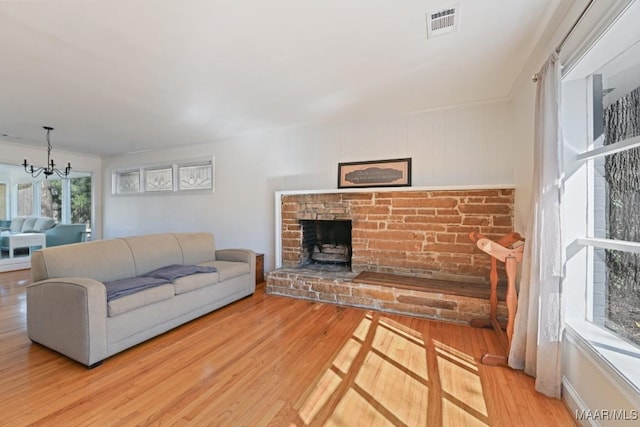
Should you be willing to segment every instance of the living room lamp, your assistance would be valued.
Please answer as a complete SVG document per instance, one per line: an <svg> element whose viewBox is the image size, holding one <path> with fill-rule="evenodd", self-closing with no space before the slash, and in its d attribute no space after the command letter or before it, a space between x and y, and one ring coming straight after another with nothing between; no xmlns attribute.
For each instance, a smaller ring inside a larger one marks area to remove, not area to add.
<svg viewBox="0 0 640 427"><path fill-rule="evenodd" d="M59 177L62 179L67 179L71 169L70 161L63 171L55 167L54 161L51 157L51 153L52 147L50 141L50 133L54 128L46 126L42 126L46 130L47 148L47 163L45 167L34 167L34 165L28 165L27 159L24 159L23 165L26 173L30 173L33 178L37 178L40 174L44 174L46 179L55 173Z"/></svg>

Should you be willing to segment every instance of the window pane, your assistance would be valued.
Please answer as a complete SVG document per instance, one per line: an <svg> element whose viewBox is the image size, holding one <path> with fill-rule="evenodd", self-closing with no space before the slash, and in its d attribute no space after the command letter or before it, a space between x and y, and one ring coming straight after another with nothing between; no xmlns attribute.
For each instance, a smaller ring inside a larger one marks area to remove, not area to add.
<svg viewBox="0 0 640 427"><path fill-rule="evenodd" d="M179 189L182 190L207 189L212 189L212 166L209 162L208 164L193 165L187 166L180 166L178 171L179 177Z"/></svg>
<svg viewBox="0 0 640 427"><path fill-rule="evenodd" d="M595 249L594 292L594 322L602 325L624 338L640 346L640 254L615 250ZM598 293L600 289L604 295L600 302L604 304L601 310L598 306ZM602 322L598 321L596 314L601 311L603 316Z"/></svg>
<svg viewBox="0 0 640 427"><path fill-rule="evenodd" d="M594 119L593 128L595 147L602 145L608 145L640 135L640 118L638 114L640 107L637 103L640 96L640 42L637 42L596 71L591 76L593 88L593 115Z"/></svg>
<svg viewBox="0 0 640 427"><path fill-rule="evenodd" d="M7 218L6 214L7 210L7 185L3 183L0 183L0 220L6 220Z"/></svg>
<svg viewBox="0 0 640 427"><path fill-rule="evenodd" d="M18 216L26 216L33 215L33 191L31 183L24 183L22 184L18 184L18 201L17 212Z"/></svg>
<svg viewBox="0 0 640 427"><path fill-rule="evenodd" d="M62 218L62 186L60 180L46 180L41 182L41 213L40 211L41 216L49 217L53 218L56 223L60 222Z"/></svg>
<svg viewBox="0 0 640 427"><path fill-rule="evenodd" d="M628 150L594 159L594 177L595 237L640 242L640 165L640 148L636 147ZM593 74L594 130L595 146L606 146L640 136L640 59L640 43L636 43Z"/></svg>
<svg viewBox="0 0 640 427"><path fill-rule="evenodd" d="M137 170L133 171L125 171L116 173L116 194L125 194L138 193L140 190L140 172Z"/></svg>
<svg viewBox="0 0 640 427"><path fill-rule="evenodd" d="M71 222L86 224L87 230L91 230L91 188L92 180L90 176L86 177L74 178L70 179L71 191Z"/></svg>
<svg viewBox="0 0 640 427"><path fill-rule="evenodd" d="M165 167L163 168L145 169L145 191L173 191L173 171L172 167Z"/></svg>
<svg viewBox="0 0 640 427"><path fill-rule="evenodd" d="M640 242L640 193L640 148L633 149L594 159L593 164L595 169L594 174L594 237L636 242Z"/></svg>

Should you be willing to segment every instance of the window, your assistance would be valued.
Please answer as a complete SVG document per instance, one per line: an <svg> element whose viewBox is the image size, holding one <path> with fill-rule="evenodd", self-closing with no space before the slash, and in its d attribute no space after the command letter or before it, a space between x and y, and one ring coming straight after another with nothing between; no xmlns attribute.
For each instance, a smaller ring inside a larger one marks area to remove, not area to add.
<svg viewBox="0 0 640 427"><path fill-rule="evenodd" d="M7 204L8 197L7 184L3 183L0 183L0 220L6 220L8 217L8 202Z"/></svg>
<svg viewBox="0 0 640 427"><path fill-rule="evenodd" d="M134 194L140 192L140 170L133 170L131 171L121 171L114 173L115 177L114 194Z"/></svg>
<svg viewBox="0 0 640 427"><path fill-rule="evenodd" d="M62 180L45 180L40 183L40 215L53 218L56 223L62 222Z"/></svg>
<svg viewBox="0 0 640 427"><path fill-rule="evenodd" d="M92 181L90 176L84 177L70 178L70 222L85 224L89 232L91 229L91 222L92 206L91 187Z"/></svg>
<svg viewBox="0 0 640 427"><path fill-rule="evenodd" d="M213 159L184 161L170 165L162 164L118 171L114 171L112 175L112 195L126 195L146 193L157 193L204 192L212 192L214 188Z"/></svg>
<svg viewBox="0 0 640 427"><path fill-rule="evenodd" d="M33 193L33 187L32 183L22 183L17 185L17 216L26 216L33 215L33 202L34 198Z"/></svg>
<svg viewBox="0 0 640 427"><path fill-rule="evenodd" d="M178 167L179 181L179 190L188 190L211 189L213 188L212 171L211 163L187 165Z"/></svg>
<svg viewBox="0 0 640 427"><path fill-rule="evenodd" d="M594 246L594 292L604 297L594 300L594 311L597 315L592 320L640 347L640 255L632 243L640 241L640 147L636 146L640 143L640 41L595 72L592 76L594 147L587 155L593 155L590 164L593 177L594 237L630 243L626 248L624 244L618 250Z"/></svg>
<svg viewBox="0 0 640 427"><path fill-rule="evenodd" d="M634 355L640 354L640 214L640 100L640 41L631 41L625 46L618 45L620 38L606 34L593 46L588 54L563 79L563 128L567 161L565 170L566 180L564 202L568 242L565 287L567 294L567 323L574 329L629 382L640 387L640 367Z"/></svg>
<svg viewBox="0 0 640 427"><path fill-rule="evenodd" d="M173 191L173 169L171 166L167 167L163 167L148 168L144 170L145 184L145 192L168 191Z"/></svg>
<svg viewBox="0 0 640 427"><path fill-rule="evenodd" d="M44 216L53 218L56 223L80 223L85 224L90 232L92 212L92 175L84 173L74 172L72 177L65 180L53 179L14 184L6 189L11 191L10 197L11 203L11 216Z"/></svg>

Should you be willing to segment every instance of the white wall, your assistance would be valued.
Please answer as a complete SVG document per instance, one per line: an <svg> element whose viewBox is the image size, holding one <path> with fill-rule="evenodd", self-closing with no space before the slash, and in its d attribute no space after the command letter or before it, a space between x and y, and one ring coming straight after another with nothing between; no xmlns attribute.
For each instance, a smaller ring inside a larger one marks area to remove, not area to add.
<svg viewBox="0 0 640 427"><path fill-rule="evenodd" d="M215 233L218 247L246 247L265 253L265 265L268 272L274 266L274 192L280 190L332 189L337 187L337 166L339 162L412 157L413 186L454 185L513 184L511 125L508 102L500 101L445 109L398 117L352 122L332 125L289 128L251 135L231 140L176 149L161 150L104 159L103 169L105 238L168 231L209 231ZM111 195L111 175L113 171L131 166L167 162L205 156L215 156L215 193L206 195L161 195L117 196Z"/></svg>

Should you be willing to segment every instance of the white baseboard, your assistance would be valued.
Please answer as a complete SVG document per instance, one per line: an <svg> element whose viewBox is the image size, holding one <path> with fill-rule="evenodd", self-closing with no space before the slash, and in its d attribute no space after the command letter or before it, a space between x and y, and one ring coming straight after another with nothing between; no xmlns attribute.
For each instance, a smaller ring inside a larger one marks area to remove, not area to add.
<svg viewBox="0 0 640 427"><path fill-rule="evenodd" d="M0 272L14 271L17 270L27 269L31 267L30 261L30 257L22 257L18 258L4 258L0 260Z"/></svg>
<svg viewBox="0 0 640 427"><path fill-rule="evenodd" d="M565 405L573 416L577 423L584 427L599 427L599 424L594 421L596 420L578 420L576 416L578 412L587 410L589 409L566 377L562 376L562 400Z"/></svg>

